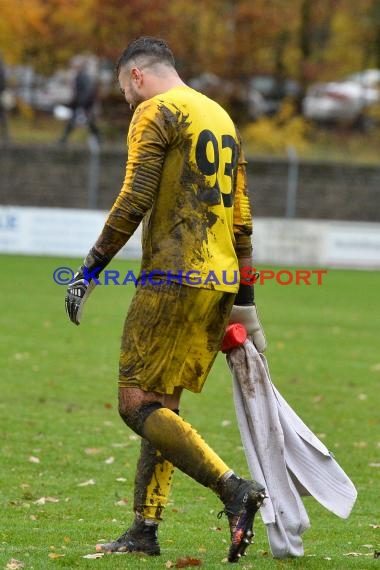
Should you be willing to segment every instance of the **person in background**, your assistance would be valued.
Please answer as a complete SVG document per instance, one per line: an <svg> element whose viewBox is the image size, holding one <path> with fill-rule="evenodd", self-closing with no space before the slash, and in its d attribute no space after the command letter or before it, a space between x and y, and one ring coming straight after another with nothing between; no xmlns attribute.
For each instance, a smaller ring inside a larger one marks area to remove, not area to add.
<svg viewBox="0 0 380 570"><path fill-rule="evenodd" d="M85 124L96 141L100 143L98 126L96 124L96 107L98 92L97 79L89 72L86 60L81 60L76 65L76 73L74 81L73 98L70 106L72 110L72 114L65 127L62 135L59 141L62 144L66 144L70 135L77 125Z"/></svg>

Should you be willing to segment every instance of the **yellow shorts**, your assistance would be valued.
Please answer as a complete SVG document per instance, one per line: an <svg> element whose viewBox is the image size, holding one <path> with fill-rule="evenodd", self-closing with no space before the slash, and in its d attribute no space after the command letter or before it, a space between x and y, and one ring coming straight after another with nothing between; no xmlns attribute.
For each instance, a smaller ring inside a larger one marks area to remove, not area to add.
<svg viewBox="0 0 380 570"><path fill-rule="evenodd" d="M181 387L194 392L200 392L219 350L235 297L235 293L229 293L180 285L176 283L158 285L150 284L138 286L125 320L120 353L119 387L137 387L145 391L153 391L165 394L172 394L175 387Z"/></svg>

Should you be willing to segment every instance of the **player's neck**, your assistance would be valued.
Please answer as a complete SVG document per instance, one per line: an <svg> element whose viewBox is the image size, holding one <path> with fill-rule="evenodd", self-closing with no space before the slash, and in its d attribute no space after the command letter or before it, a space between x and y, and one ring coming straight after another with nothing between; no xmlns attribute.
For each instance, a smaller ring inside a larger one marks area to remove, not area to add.
<svg viewBox="0 0 380 570"><path fill-rule="evenodd" d="M162 94L174 88L186 86L186 85L178 75L177 73L170 73L163 77L158 77L153 80L149 86L149 98Z"/></svg>

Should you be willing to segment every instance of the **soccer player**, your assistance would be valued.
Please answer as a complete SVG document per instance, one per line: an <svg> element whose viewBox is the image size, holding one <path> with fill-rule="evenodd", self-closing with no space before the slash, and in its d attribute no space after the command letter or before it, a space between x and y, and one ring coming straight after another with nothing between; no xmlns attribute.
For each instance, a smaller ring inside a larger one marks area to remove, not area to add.
<svg viewBox="0 0 380 570"><path fill-rule="evenodd" d="M124 184L112 208L102 231L67 290L66 311L75 325L80 323L83 305L96 283L95 279L143 221L142 273L151 277L139 281L125 321L121 344L119 372L119 413L124 422L141 437L141 450L135 478L134 499L135 518L129 529L115 541L97 546L103 552L143 552L151 556L160 554L157 530L171 488L173 468L177 467L196 481L212 490L221 500L230 525L231 542L228 561L236 562L252 541L254 516L265 498L265 490L259 482L242 479L210 448L193 427L178 415L182 389L200 392L221 345L228 322L243 322L259 351L265 350L265 339L258 318L251 285L239 284L239 267L252 266L251 247L252 221L246 184L245 163L240 138L230 117L218 104L186 85L177 73L172 52L164 41L156 38L142 37L132 42L121 55L117 68L120 89L134 112L128 135L128 156Z"/></svg>

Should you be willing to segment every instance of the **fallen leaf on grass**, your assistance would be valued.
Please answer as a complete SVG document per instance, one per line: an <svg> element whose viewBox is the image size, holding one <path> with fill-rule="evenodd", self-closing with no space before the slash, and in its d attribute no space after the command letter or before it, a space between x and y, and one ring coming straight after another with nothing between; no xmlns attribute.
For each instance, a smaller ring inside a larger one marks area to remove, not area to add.
<svg viewBox="0 0 380 570"><path fill-rule="evenodd" d="M103 450L100 448L85 448L85 454L90 455L94 455L99 453Z"/></svg>
<svg viewBox="0 0 380 570"><path fill-rule="evenodd" d="M367 464L371 467L379 468L380 467L380 463L376 463L372 462L372 463Z"/></svg>
<svg viewBox="0 0 380 570"><path fill-rule="evenodd" d="M89 554L83 556L83 558L88 559L95 559L100 558L104 556L104 553L98 552L97 553Z"/></svg>
<svg viewBox="0 0 380 570"><path fill-rule="evenodd" d="M354 557L367 556L365 557L372 556L372 553L368 553L352 552L348 552L350 553L346 553L342 554L345 556Z"/></svg>
<svg viewBox="0 0 380 570"><path fill-rule="evenodd" d="M16 507L24 507L29 508L30 506L30 504L21 500L10 500L8 503L9 506Z"/></svg>
<svg viewBox="0 0 380 570"><path fill-rule="evenodd" d="M29 358L30 354L27 352L23 353L14 353L14 356L15 360L24 360Z"/></svg>
<svg viewBox="0 0 380 570"><path fill-rule="evenodd" d="M34 456L30 456L28 459L29 462L34 463L40 463L40 459L38 457Z"/></svg>
<svg viewBox="0 0 380 570"><path fill-rule="evenodd" d="M318 403L322 402L325 398L325 396L321 394L320 394L313 397L312 402L314 403Z"/></svg>
<svg viewBox="0 0 380 570"><path fill-rule="evenodd" d="M181 558L176 561L175 566L177 568L193 567L198 566L198 567L202 565L202 560L196 558L188 557L183 557L185 558Z"/></svg>
<svg viewBox="0 0 380 570"><path fill-rule="evenodd" d="M199 559L188 557L178 559L175 563L173 561L169 560L165 563L165 567L168 568L183 568L192 566L193 567L198 566L198 567L202 565L202 561Z"/></svg>
<svg viewBox="0 0 380 570"><path fill-rule="evenodd" d="M61 554L54 552L52 552L48 554L48 556L49 558L55 560L53 559L57 559L65 556L65 554Z"/></svg>
<svg viewBox="0 0 380 570"><path fill-rule="evenodd" d="M18 570L24 568L24 562L21 561L13 558L9 560L5 567L6 569L7 570Z"/></svg>
<svg viewBox="0 0 380 570"><path fill-rule="evenodd" d="M122 499L116 502L115 503L116 506L124 506L128 504L128 499Z"/></svg>
<svg viewBox="0 0 380 570"><path fill-rule="evenodd" d="M88 486L90 485L94 485L96 484L94 479L90 479L86 481L78 484L77 486L82 487Z"/></svg>
<svg viewBox="0 0 380 570"><path fill-rule="evenodd" d="M380 528L380 525L378 524L370 524L369 526L374 529L376 529Z"/></svg>
<svg viewBox="0 0 380 570"><path fill-rule="evenodd" d="M116 478L116 481L119 482L126 482L127 480L127 479L123 477L120 477Z"/></svg>
<svg viewBox="0 0 380 570"><path fill-rule="evenodd" d="M110 464L114 463L114 459L115 461L114 457L110 456L112 457L108 457L105 461L104 460L105 464Z"/></svg>
<svg viewBox="0 0 380 570"><path fill-rule="evenodd" d="M40 498L34 502L34 504L39 505L44 505L47 503L58 503L59 501L59 499L55 497L42 497Z"/></svg>

